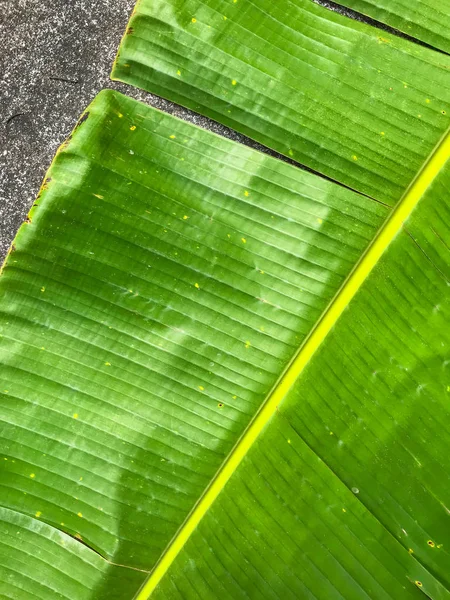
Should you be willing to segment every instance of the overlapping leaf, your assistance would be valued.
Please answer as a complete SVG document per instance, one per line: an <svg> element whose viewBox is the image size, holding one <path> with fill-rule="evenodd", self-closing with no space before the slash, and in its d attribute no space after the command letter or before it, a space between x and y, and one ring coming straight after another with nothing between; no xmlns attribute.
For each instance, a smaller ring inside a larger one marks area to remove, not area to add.
<svg viewBox="0 0 450 600"><path fill-rule="evenodd" d="M445 52L450 54L450 6L447 2L440 0L415 0L411 2L403 2L399 0L341 0L339 4L358 11L399 30L417 39Z"/></svg>
<svg viewBox="0 0 450 600"><path fill-rule="evenodd" d="M307 0L275 2L271 0L140 0L120 48L112 77L136 85L207 115L318 171L370 196L391 204L398 200L450 124L450 58L332 12Z"/></svg>

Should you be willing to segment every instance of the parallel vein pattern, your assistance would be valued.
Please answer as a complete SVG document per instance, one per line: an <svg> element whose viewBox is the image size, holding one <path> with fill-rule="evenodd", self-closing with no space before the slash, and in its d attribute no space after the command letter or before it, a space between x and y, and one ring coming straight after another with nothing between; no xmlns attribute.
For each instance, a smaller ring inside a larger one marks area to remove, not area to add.
<svg viewBox="0 0 450 600"><path fill-rule="evenodd" d="M340 0L339 4L343 5L372 17L380 22L385 23L417 39L445 52L450 54L450 6L447 2L440 0L414 0L414 2L407 2L403 0Z"/></svg>
<svg viewBox="0 0 450 600"><path fill-rule="evenodd" d="M110 91L102 92L87 111L71 139L59 152L28 222L20 230L3 271L0 286L0 369L2 402L3 473L0 486L3 506L29 523L67 532L113 562L149 571L223 461L292 356L388 215L384 206L259 153L198 129ZM93 570L96 598L130 598L130 581L116 582L113 568ZM20 569L9 567L19 580Z"/></svg>
<svg viewBox="0 0 450 600"><path fill-rule="evenodd" d="M448 189L450 182L449 162L427 191L404 229L394 241L303 374L185 546L152 596L156 599L260 598L374 600L427 598L450 599L450 537L448 525L450 510L450 478L446 464L449 449L449 386L450 242Z"/></svg>
<svg viewBox="0 0 450 600"><path fill-rule="evenodd" d="M112 600L118 597L115 592L115 585L133 590L144 579L145 573L108 564L100 557L71 537L39 520L11 510L0 508L0 530L1 534L0 555L1 570L0 587L0 597L14 600L47 599L88 600L101 597L97 594L99 579L108 578L111 583L111 592L109 596Z"/></svg>
<svg viewBox="0 0 450 600"><path fill-rule="evenodd" d="M268 0L140 0L119 50L112 77L138 86L209 116L348 186L392 205L398 200L450 124L450 58L336 14L307 0L275 2Z"/></svg>

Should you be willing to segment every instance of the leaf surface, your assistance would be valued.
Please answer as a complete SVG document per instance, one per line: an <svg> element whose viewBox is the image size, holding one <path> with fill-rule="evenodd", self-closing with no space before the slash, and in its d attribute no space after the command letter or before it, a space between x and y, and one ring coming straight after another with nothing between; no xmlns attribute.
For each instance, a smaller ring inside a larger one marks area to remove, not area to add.
<svg viewBox="0 0 450 600"><path fill-rule="evenodd" d="M132 568L150 571L230 451L389 213L385 206L270 157L207 132L108 90L95 98L68 142L60 149L27 222L21 227L2 272L0 283L0 340L3 452L1 486L2 506L48 540L58 560L76 561L53 538L63 531L105 558L100 569L97 553L85 570L94 583L92 598L131 597L130 577L139 584L143 574ZM26 577L14 563L2 576L5 582L11 569L15 578ZM132 573L118 583L117 568ZM79 597L68 588L66 598Z"/></svg>
<svg viewBox="0 0 450 600"><path fill-rule="evenodd" d="M307 0L275 2L271 0L139 0L119 52L111 77L143 88L208 116L352 188L392 205L399 199L450 124L450 58L397 37L334 13Z"/></svg>
<svg viewBox="0 0 450 600"><path fill-rule="evenodd" d="M426 193L404 229L398 235L314 357L201 522L152 596L157 599L199 598L314 598L377 599L450 598L450 538L449 529L450 485L447 464L449 444L449 330L450 232L448 226L450 167L448 162Z"/></svg>
<svg viewBox="0 0 450 600"><path fill-rule="evenodd" d="M397 0L341 0L339 4L360 12L403 32L417 39L445 52L450 54L450 6L448 2L437 0L417 0L407 3Z"/></svg>

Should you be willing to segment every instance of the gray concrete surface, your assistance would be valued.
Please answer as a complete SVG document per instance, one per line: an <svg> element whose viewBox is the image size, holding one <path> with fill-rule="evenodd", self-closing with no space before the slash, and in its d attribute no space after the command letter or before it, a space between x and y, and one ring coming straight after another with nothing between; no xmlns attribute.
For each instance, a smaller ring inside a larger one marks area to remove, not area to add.
<svg viewBox="0 0 450 600"><path fill-rule="evenodd" d="M69 134L81 112L101 88L110 87L218 133L261 149L261 146L210 120L155 96L109 80L111 66L135 0L0 0L0 263L33 202L45 173L57 148ZM314 0L333 9L336 5L326 0Z"/></svg>

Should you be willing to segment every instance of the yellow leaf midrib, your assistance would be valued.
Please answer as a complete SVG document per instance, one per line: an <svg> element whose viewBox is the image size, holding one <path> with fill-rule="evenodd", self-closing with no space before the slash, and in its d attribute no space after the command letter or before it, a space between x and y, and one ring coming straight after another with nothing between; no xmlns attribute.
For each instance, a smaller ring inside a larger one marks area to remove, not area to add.
<svg viewBox="0 0 450 600"><path fill-rule="evenodd" d="M215 476L163 553L144 584L136 596L134 600L147 600L169 569L195 529L216 499L280 404L299 377L318 349L382 256L403 225L450 157L450 129L441 139L381 228L345 281L266 398L259 410L219 469Z"/></svg>

